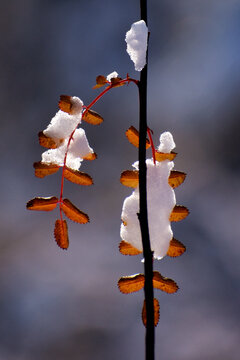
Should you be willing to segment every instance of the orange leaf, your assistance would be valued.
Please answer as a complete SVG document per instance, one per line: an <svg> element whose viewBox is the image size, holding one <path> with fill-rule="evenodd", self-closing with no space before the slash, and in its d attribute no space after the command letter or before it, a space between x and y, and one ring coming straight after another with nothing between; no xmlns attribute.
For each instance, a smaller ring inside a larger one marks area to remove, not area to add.
<svg viewBox="0 0 240 360"><path fill-rule="evenodd" d="M42 131L38 133L39 140L39 144L44 147L50 149L54 149L56 148L61 144L58 145L55 140L50 137L46 136L43 132L44 131ZM63 140L60 140L60 144L61 143Z"/></svg>
<svg viewBox="0 0 240 360"><path fill-rule="evenodd" d="M83 159L86 160L91 161L96 159L97 158L97 154L94 152L92 153L90 153L84 156Z"/></svg>
<svg viewBox="0 0 240 360"><path fill-rule="evenodd" d="M175 293L178 289L177 283L172 280L173 279L163 277L159 272L155 271L153 273L153 287L161 290L167 293Z"/></svg>
<svg viewBox="0 0 240 360"><path fill-rule="evenodd" d="M180 256L186 251L186 247L179 241L174 238L170 241L170 243L169 248L167 254L168 256L172 257L176 257Z"/></svg>
<svg viewBox="0 0 240 360"><path fill-rule="evenodd" d="M122 293L126 294L134 292L141 290L144 286L145 280L145 278L143 274L134 274L136 275L122 277L119 279L118 284L119 289Z"/></svg>
<svg viewBox="0 0 240 360"><path fill-rule="evenodd" d="M96 89L99 88L103 86L107 83L106 77L102 75L98 75L100 76L97 76L96 81L96 85L92 88Z"/></svg>
<svg viewBox="0 0 240 360"><path fill-rule="evenodd" d="M26 206L28 210L32 210L47 211L51 211L55 209L57 205L58 201L58 198L56 197L37 197L29 201L28 202Z"/></svg>
<svg viewBox="0 0 240 360"><path fill-rule="evenodd" d="M175 188L177 187L183 183L186 177L186 174L183 172L173 170L173 171L170 172L170 175L168 181L169 185L173 188Z"/></svg>
<svg viewBox="0 0 240 360"><path fill-rule="evenodd" d="M182 220L186 218L189 214L189 210L184 206L176 205L173 209L170 216L169 220L172 222L177 222Z"/></svg>
<svg viewBox="0 0 240 360"><path fill-rule="evenodd" d="M111 78L111 83L113 87L119 87L125 85L124 81L123 83L121 83L119 82L123 79L119 77L115 77L117 78Z"/></svg>
<svg viewBox="0 0 240 360"><path fill-rule="evenodd" d="M136 188L138 186L139 180L139 172L136 170L127 170L123 172L122 173L120 178L120 182L124 185L129 187Z"/></svg>
<svg viewBox="0 0 240 360"><path fill-rule="evenodd" d="M142 251L140 251L134 247L130 244L122 240L119 245L119 252L120 250L121 254L126 255L137 255L142 253Z"/></svg>
<svg viewBox="0 0 240 360"><path fill-rule="evenodd" d="M131 144L138 148L139 146L139 133L137 129L133 126L132 126L126 131L126 135L128 139ZM147 149L151 146L149 141L150 140L146 139L146 149Z"/></svg>
<svg viewBox="0 0 240 360"><path fill-rule="evenodd" d="M160 311L159 313L160 308L158 300L155 298L153 299L154 313L154 324L156 327L159 321L160 313ZM146 300L144 300L142 312L142 320L145 327L146 327L147 321L146 304Z"/></svg>
<svg viewBox="0 0 240 360"><path fill-rule="evenodd" d="M65 167L64 172L64 177L68 180L79 185L92 185L93 183L93 181L90 175L86 174L86 173L71 169L72 168Z"/></svg>
<svg viewBox="0 0 240 360"><path fill-rule="evenodd" d="M98 125L102 123L104 119L96 112L92 110L87 110L83 113L82 120L83 120L88 123L94 125Z"/></svg>
<svg viewBox="0 0 240 360"><path fill-rule="evenodd" d="M66 220L56 220L55 225L54 232L54 236L57 243L60 248L67 250L67 249L69 245L68 233L68 229Z"/></svg>
<svg viewBox="0 0 240 360"><path fill-rule="evenodd" d="M59 166L54 164L46 164L39 161L34 163L33 166L35 169L35 176L40 178L44 178L45 176L50 175L55 173L59 170Z"/></svg>
<svg viewBox="0 0 240 360"><path fill-rule="evenodd" d="M83 212L76 207L67 199L63 199L63 201L60 205L61 208L66 216L71 220L75 222L84 224L90 221L88 215Z"/></svg>
<svg viewBox="0 0 240 360"><path fill-rule="evenodd" d="M171 153L166 153L158 152L156 149L155 154L156 161L160 161L159 162L166 160L173 161L176 156L178 154L172 151Z"/></svg>
<svg viewBox="0 0 240 360"><path fill-rule="evenodd" d="M67 113L71 114L72 105L71 96L65 95L60 95L60 100L58 104L60 109L61 110Z"/></svg>

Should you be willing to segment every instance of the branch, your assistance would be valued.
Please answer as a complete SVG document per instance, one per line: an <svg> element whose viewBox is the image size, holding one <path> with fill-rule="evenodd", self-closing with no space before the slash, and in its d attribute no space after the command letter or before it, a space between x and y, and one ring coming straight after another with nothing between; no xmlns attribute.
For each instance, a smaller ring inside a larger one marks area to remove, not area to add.
<svg viewBox="0 0 240 360"><path fill-rule="evenodd" d="M141 71L139 87L139 100L140 104L139 125L139 182L140 210L138 216L140 224L142 238L144 259L145 284L144 288L145 294L147 319L146 330L146 360L154 360L154 339L155 335L154 322L153 293L153 285L152 281L153 277L153 255L151 250L148 225L147 202L147 191L146 176L147 172L146 165L146 147L147 125L147 73L148 67L147 62L147 54L146 56L146 64L142 71ZM147 0L140 0L141 12L141 20L144 20L147 26Z"/></svg>

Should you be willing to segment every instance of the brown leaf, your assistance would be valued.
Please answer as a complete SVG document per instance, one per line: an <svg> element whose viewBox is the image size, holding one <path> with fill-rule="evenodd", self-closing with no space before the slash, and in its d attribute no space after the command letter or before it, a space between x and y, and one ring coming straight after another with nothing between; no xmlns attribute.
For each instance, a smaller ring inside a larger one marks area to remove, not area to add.
<svg viewBox="0 0 240 360"><path fill-rule="evenodd" d="M186 174L183 172L173 170L173 171L170 172L170 175L168 181L169 185L173 188L175 188L177 187L183 183L186 177Z"/></svg>
<svg viewBox="0 0 240 360"><path fill-rule="evenodd" d="M106 77L102 75L98 75L100 76L97 76L96 81L96 85L92 88L96 89L99 88L103 86L107 83Z"/></svg>
<svg viewBox="0 0 240 360"><path fill-rule="evenodd" d="M79 172L81 171L70 169L72 168L65 167L64 170L64 177L68 180L79 185L92 185L93 183L91 176L83 172Z"/></svg>
<svg viewBox="0 0 240 360"><path fill-rule="evenodd" d="M118 282L118 287L121 292L125 294L131 293L134 292L141 290L144 286L145 278L143 274L134 274L136 275L121 277Z"/></svg>
<svg viewBox="0 0 240 360"><path fill-rule="evenodd" d="M83 113L82 120L83 120L88 123L94 125L98 125L102 123L104 119L96 112L92 110L87 110Z"/></svg>
<svg viewBox="0 0 240 360"><path fill-rule="evenodd" d="M182 220L186 218L189 214L189 210L184 206L176 205L173 209L169 219L172 222L177 222Z"/></svg>
<svg viewBox="0 0 240 360"><path fill-rule="evenodd" d="M38 133L39 143L42 146L49 149L53 149L57 148L60 144L57 144L55 140L50 137L46 136L43 132L44 131L42 131ZM61 143L61 139L59 142Z"/></svg>
<svg viewBox="0 0 240 360"><path fill-rule="evenodd" d="M172 151L171 153L166 153L158 152L156 149L155 154L156 161L160 162L166 160L173 161L176 156L178 154Z"/></svg>
<svg viewBox="0 0 240 360"><path fill-rule="evenodd" d="M26 206L28 210L49 211L51 211L55 209L57 205L58 201L58 198L56 197L37 197L29 201L28 202Z"/></svg>
<svg viewBox="0 0 240 360"><path fill-rule="evenodd" d="M56 220L55 225L54 232L54 236L57 243L60 248L67 250L68 246L69 246L68 229L66 220Z"/></svg>
<svg viewBox="0 0 240 360"><path fill-rule="evenodd" d="M132 126L126 131L126 135L128 139L131 144L138 148L139 146L139 133L137 129L133 126ZM151 146L149 141L150 140L146 139L146 149L147 149Z"/></svg>
<svg viewBox="0 0 240 360"><path fill-rule="evenodd" d="M60 95L60 100L58 104L60 109L61 110L67 113L71 114L72 105L71 96L65 95Z"/></svg>
<svg viewBox="0 0 240 360"><path fill-rule="evenodd" d="M143 252L141 251L140 251L134 247L130 244L122 240L119 245L119 250L121 254L126 255L131 255L131 256L140 254Z"/></svg>
<svg viewBox="0 0 240 360"><path fill-rule="evenodd" d="M119 87L125 85L124 81L123 83L121 83L119 82L123 79L119 77L115 77L117 78L111 78L111 83L113 87Z"/></svg>
<svg viewBox="0 0 240 360"><path fill-rule="evenodd" d="M83 159L86 160L91 161L96 159L97 158L97 154L94 152L92 153L90 153L84 156Z"/></svg>
<svg viewBox="0 0 240 360"><path fill-rule="evenodd" d="M168 256L172 257L176 257L180 256L186 251L186 247L179 241L174 238L170 241L170 243L169 248L167 254Z"/></svg>
<svg viewBox="0 0 240 360"><path fill-rule="evenodd" d="M123 172L122 173L120 178L120 182L124 185L132 188L136 188L138 186L139 180L139 171L135 170L127 170Z"/></svg>
<svg viewBox="0 0 240 360"><path fill-rule="evenodd" d="M55 173L59 170L59 166L54 164L46 164L39 161L34 163L33 166L35 169L35 176L39 178L44 178L44 177Z"/></svg>
<svg viewBox="0 0 240 360"><path fill-rule="evenodd" d="M154 324L156 327L159 321L160 313L160 311L159 313L160 308L158 300L155 298L153 299L154 313ZM146 304L146 300L144 300L142 312L142 320L145 327L146 327L147 321Z"/></svg>
<svg viewBox="0 0 240 360"><path fill-rule="evenodd" d="M153 273L153 287L161 290L167 293L175 293L178 289L177 283L172 280L173 279L163 277L159 272L155 271Z"/></svg>
<svg viewBox="0 0 240 360"><path fill-rule="evenodd" d="M88 215L80 210L67 199L63 199L63 201L60 205L60 207L63 211L66 216L71 220L75 222L84 224L90 221Z"/></svg>

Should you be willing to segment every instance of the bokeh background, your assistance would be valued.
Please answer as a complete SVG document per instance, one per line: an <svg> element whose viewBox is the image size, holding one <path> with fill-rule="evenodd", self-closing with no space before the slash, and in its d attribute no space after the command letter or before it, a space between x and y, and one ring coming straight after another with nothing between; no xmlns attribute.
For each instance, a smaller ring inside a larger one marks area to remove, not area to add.
<svg viewBox="0 0 240 360"><path fill-rule="evenodd" d="M87 105L99 92L92 89L97 75L110 73L115 70L123 77L128 73L134 77L138 76L125 50L125 34L131 24L139 19L139 1L55 0L0 1L0 83L1 133L0 150L1 154L0 281L0 360L144 359L144 330L140 317L144 292L125 296L117 290L117 280L121 276L143 271L141 257L125 257L118 252L120 217L123 199L132 192L119 183L120 172L130 167L137 158L137 150L128 143L124 133L130 125L138 126L138 96L134 84L115 89L94 107L106 120L99 128L84 123L91 147L99 154L96 161L82 164L81 170L92 175L96 184L86 189L70 183L65 183L65 195L90 216L91 224L78 225L69 221L70 245L68 252L58 249L53 236L54 222L59 215L57 211L50 213L30 212L25 209L25 202L36 196L58 196L60 189L60 178L57 174L41 180L34 177L32 162L40 160L42 149L38 144L37 133L45 128L56 111L59 94L78 95ZM184 184L176 190L177 202L191 209L191 215L182 222L174 225L174 235L187 246L187 253L176 259L167 258L155 263L155 269L178 282L180 289L177 294L170 295L154 292L161 305L161 319L156 331L156 360L239 360L240 327L239 322L240 238L239 142L240 118L240 0L150 0L149 5L149 28L151 32L149 51L149 86L148 109L149 123L157 144L161 131L171 130L177 145L176 169L187 172L188 176Z"/></svg>

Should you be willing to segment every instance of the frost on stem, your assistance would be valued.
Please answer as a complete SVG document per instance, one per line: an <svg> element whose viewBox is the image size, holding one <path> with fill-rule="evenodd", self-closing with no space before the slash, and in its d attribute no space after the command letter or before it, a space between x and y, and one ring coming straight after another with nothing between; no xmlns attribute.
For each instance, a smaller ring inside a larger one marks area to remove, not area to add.
<svg viewBox="0 0 240 360"><path fill-rule="evenodd" d="M133 23L130 30L126 33L126 36L125 40L127 43L127 51L131 59L134 63L135 69L137 71L141 71L144 67L146 64L147 41L148 39L148 29L144 20L140 20L140 21Z"/></svg>
<svg viewBox="0 0 240 360"><path fill-rule="evenodd" d="M170 217L172 211L176 203L175 192L169 184L169 177L174 165L173 161L166 160L159 162L157 160L155 165L152 159L146 159L147 169L147 198L148 208L149 228L151 247L155 259L160 259L167 254L170 242L174 236L171 228ZM124 223L121 224L120 235L123 240L128 243L141 252L142 252L142 245L140 228L137 214L139 211L139 190L138 185L131 195L124 200L121 218ZM175 146L171 133L165 132L160 137L160 145L157 151L164 153L170 153ZM133 167L138 171L138 162L134 162Z"/></svg>

